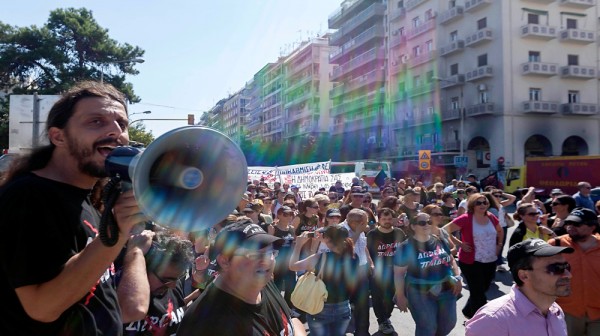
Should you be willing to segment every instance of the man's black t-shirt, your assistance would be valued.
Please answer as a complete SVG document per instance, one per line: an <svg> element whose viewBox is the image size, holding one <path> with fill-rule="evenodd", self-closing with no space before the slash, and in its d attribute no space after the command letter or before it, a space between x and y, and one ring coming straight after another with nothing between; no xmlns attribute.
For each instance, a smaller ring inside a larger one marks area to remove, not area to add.
<svg viewBox="0 0 600 336"><path fill-rule="evenodd" d="M28 174L9 183L0 190L0 281L0 296L3 300L0 310L0 335L122 335L122 322L114 282L114 267L112 266L101 275L97 282L81 300L66 311L56 321L49 323L41 323L30 318L24 310L15 292L15 288L44 283L56 277L70 258L84 249L89 242L97 235L98 213L92 206L89 199L90 190L85 190L66 184Z"/></svg>
<svg viewBox="0 0 600 336"><path fill-rule="evenodd" d="M290 311L275 284L271 280L261 292L261 302L257 304L249 304L217 287L214 283L208 287L194 303L187 309L177 334L182 336L193 335L210 336L208 335L220 336L227 335L264 336L295 335L290 315Z"/></svg>
<svg viewBox="0 0 600 336"><path fill-rule="evenodd" d="M150 301L150 305L145 319L124 324L124 336L136 336L159 335L164 336L175 335L183 317L185 307L182 281L179 281L176 288L170 288L162 295L157 296L153 295Z"/></svg>
<svg viewBox="0 0 600 336"><path fill-rule="evenodd" d="M376 228L368 232L367 237L367 247L370 255L375 265L375 271L393 267L394 256L400 245L406 238L406 236L402 230L398 228L394 228L392 232L385 233Z"/></svg>

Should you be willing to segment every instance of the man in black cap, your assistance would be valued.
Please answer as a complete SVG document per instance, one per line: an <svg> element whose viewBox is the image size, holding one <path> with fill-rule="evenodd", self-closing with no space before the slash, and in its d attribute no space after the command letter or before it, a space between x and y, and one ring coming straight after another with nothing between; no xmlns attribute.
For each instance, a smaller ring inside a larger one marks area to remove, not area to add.
<svg viewBox="0 0 600 336"><path fill-rule="evenodd" d="M568 234L554 239L550 239L549 244L574 248L574 253L565 256L566 260L572 265L572 275L573 291L569 297L561 297L557 301L565 312L568 334L581 336L590 335L600 335L600 236L597 232L598 224L598 218L592 210L580 207L573 210L564 220L566 229Z"/></svg>
<svg viewBox="0 0 600 336"><path fill-rule="evenodd" d="M476 175L471 173L472 174L467 175L467 179L470 185L476 188L478 193L479 192L481 191L481 186L478 181Z"/></svg>
<svg viewBox="0 0 600 336"><path fill-rule="evenodd" d="M514 245L509 249L507 257L511 273L515 282L510 293L489 302L478 310L476 314L466 323L466 336L489 335L567 335L565 316L561 308L555 301L558 297L563 298L571 293L571 281L570 265L566 261L566 257L575 250L570 247L558 247L552 246L540 239L528 239Z"/></svg>
<svg viewBox="0 0 600 336"><path fill-rule="evenodd" d="M220 271L216 279L188 309L182 320L177 335L250 335L254 336L271 335L306 335L303 325L299 320L292 318L290 310L272 280L277 253L274 244L280 244L282 239L268 234L259 226L247 220L242 219L227 226L220 231L210 249L211 259L216 258Z"/></svg>
<svg viewBox="0 0 600 336"><path fill-rule="evenodd" d="M365 194L362 188L357 186L351 188L351 202L340 207L340 211L342 216L342 221L346 220L347 214L353 209L357 208L365 211L369 218L367 230L366 229L365 234L370 230L374 228L376 223L376 219L374 214L372 210L368 207L364 206L363 199L364 201Z"/></svg>

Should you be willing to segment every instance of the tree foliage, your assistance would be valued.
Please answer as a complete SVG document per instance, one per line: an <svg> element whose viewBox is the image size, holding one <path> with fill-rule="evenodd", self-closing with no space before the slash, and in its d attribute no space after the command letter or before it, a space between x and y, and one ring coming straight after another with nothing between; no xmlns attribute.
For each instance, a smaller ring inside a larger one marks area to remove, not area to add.
<svg viewBox="0 0 600 336"><path fill-rule="evenodd" d="M129 137L130 141L132 141L143 144L145 148L155 139L151 131L147 131L145 125L142 123L137 123L129 128Z"/></svg>

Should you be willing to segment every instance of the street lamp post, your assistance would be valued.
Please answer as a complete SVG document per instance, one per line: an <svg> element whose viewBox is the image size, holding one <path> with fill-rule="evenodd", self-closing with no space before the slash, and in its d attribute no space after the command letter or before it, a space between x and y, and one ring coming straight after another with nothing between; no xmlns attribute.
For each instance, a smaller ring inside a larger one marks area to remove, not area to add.
<svg viewBox="0 0 600 336"><path fill-rule="evenodd" d="M104 68L110 64L129 63L144 63L145 61L144 59L140 58L132 58L134 59L122 60L110 61L102 63L101 68L101 73L100 82L103 83L104 73Z"/></svg>
<svg viewBox="0 0 600 336"><path fill-rule="evenodd" d="M129 118L130 117L137 114L150 114L153 112L151 111L147 110L149 111L136 112L129 114Z"/></svg>
<svg viewBox="0 0 600 336"><path fill-rule="evenodd" d="M128 127L132 127L133 124L138 122L145 121L186 121L189 119L185 118L181 119L175 118L141 118L143 119L138 119L131 122L130 122Z"/></svg>

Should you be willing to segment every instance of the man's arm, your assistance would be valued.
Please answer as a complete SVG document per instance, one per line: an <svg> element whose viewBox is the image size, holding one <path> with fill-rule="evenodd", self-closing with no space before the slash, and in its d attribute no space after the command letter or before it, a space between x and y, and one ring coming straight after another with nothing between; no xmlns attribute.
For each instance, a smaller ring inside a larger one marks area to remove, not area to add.
<svg viewBox="0 0 600 336"><path fill-rule="evenodd" d="M294 336L307 336L307 334L304 326L301 321L297 318L292 318L292 322L294 330Z"/></svg>
<svg viewBox="0 0 600 336"><path fill-rule="evenodd" d="M111 247L105 246L98 237L93 240L79 253L70 258L65 264L60 273L53 279L44 283L19 287L15 291L25 311L32 319L42 322L52 322L59 318L61 314L78 301L82 299L99 280L119 253L129 238L129 232L134 225L146 219L140 212L131 190L122 194L113 209L119 228L120 234L117 243Z"/></svg>

